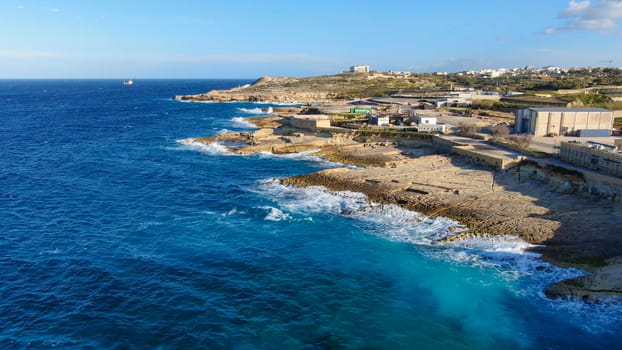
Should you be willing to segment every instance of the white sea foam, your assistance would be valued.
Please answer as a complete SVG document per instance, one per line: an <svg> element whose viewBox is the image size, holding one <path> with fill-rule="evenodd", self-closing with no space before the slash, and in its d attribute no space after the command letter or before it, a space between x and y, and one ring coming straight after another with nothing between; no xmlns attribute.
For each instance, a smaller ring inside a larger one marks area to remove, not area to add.
<svg viewBox="0 0 622 350"><path fill-rule="evenodd" d="M275 199L280 207L289 212L302 214L325 213L347 216L356 219L365 224L370 226L369 232L390 240L420 244L431 244L441 237L449 235L452 230L457 231L461 230L460 224L447 218L430 218L402 208L396 205L387 205L370 202L364 194L350 191L331 192L322 187L315 186L302 188L297 188L285 186L275 179L261 182L259 187L260 191Z"/></svg>
<svg viewBox="0 0 622 350"><path fill-rule="evenodd" d="M362 193L346 191L328 191L324 187L316 186L301 188L285 186L279 180L271 179L260 182L259 191L276 200L279 206L289 212L305 214L320 213L327 213L347 216L374 226L373 234L395 241L408 242L420 245L442 245L453 252L462 251L474 252L477 256L485 256L489 261L491 256L501 255L505 261L508 256L524 256L530 258L539 258L538 254L525 251L534 246L515 236L503 235L477 235L443 243L438 242L444 238L466 231L465 227L458 222L447 218L439 217L432 218L403 208L393 204L379 204L371 201ZM458 259L465 258L461 255Z"/></svg>
<svg viewBox="0 0 622 350"><path fill-rule="evenodd" d="M175 101L185 103L202 103L206 104L219 103L218 101L204 100L199 101L197 100L173 100Z"/></svg>
<svg viewBox="0 0 622 350"><path fill-rule="evenodd" d="M448 243L445 245L461 248L466 248L468 249L491 253L511 253L520 254L525 252L529 248L534 247L535 246L515 236L505 235L477 235L470 238L458 240Z"/></svg>
<svg viewBox="0 0 622 350"><path fill-rule="evenodd" d="M263 206L265 207L259 207L264 210L265 210L269 211L268 212L264 219L265 220L278 222L279 221L288 220L292 219L290 215L277 208L268 206Z"/></svg>
<svg viewBox="0 0 622 350"><path fill-rule="evenodd" d="M312 161L326 168L343 167L354 169L358 167L347 165L341 163L329 161L319 156L313 155L321 150L318 149L314 149L312 150L295 153L283 154L275 154L265 151L259 152L259 157L264 158L274 158L287 159L308 161Z"/></svg>
<svg viewBox="0 0 622 350"><path fill-rule="evenodd" d="M235 117L230 120L233 122L235 126L245 128L257 128L257 126L251 123L246 119L241 117Z"/></svg>
<svg viewBox="0 0 622 350"><path fill-rule="evenodd" d="M284 102L266 101L257 101L251 103L258 104L266 105L285 106L298 106L302 105L302 103L294 101L288 102L289 101Z"/></svg>
<svg viewBox="0 0 622 350"><path fill-rule="evenodd" d="M181 145L182 148L199 152L211 155L227 155L231 154L227 147L222 144L218 142L209 143L205 143L194 141L194 139L185 139L181 140L177 140L177 143Z"/></svg>
<svg viewBox="0 0 622 350"><path fill-rule="evenodd" d="M238 108L238 110L244 113L258 115L266 115L273 114L273 110L272 106L267 108L254 108L250 109L246 108Z"/></svg>

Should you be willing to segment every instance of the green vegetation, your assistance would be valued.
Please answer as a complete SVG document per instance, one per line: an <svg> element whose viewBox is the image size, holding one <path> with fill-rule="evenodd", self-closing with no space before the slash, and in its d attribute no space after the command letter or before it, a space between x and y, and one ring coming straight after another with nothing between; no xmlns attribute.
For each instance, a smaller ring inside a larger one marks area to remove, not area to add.
<svg viewBox="0 0 622 350"><path fill-rule="evenodd" d="M516 109L533 106L536 101L541 107L549 103L556 105L571 103L575 106L598 107L613 109L622 109L622 102L614 102L611 96L618 95L622 96L622 70L615 68L583 68L570 70L557 74L537 73L537 70L524 69L517 75L508 74L493 78L482 77L460 73L443 75L427 74L394 75L379 73L351 73L301 78L291 78L283 77L277 78L263 77L244 90L250 94L256 92L260 97L262 92L268 91L277 95L287 92L311 95L315 93L330 99L349 99L385 96L397 93L416 93L447 90L458 88L471 88L497 92L503 94L512 91L520 91L526 94L512 98L505 98L501 101L475 101L472 108L508 112L512 112Z"/></svg>
<svg viewBox="0 0 622 350"><path fill-rule="evenodd" d="M615 101L613 102L607 103L603 106L606 108L612 110L622 110L622 101Z"/></svg>
<svg viewBox="0 0 622 350"><path fill-rule="evenodd" d="M408 131L401 131L389 129L382 129L378 130L370 129L359 129L354 132L354 136L358 139L372 139L376 140L381 138L394 140L395 139L418 139L426 141L430 141L433 135L429 133L423 133Z"/></svg>
<svg viewBox="0 0 622 350"><path fill-rule="evenodd" d="M564 101L568 102L572 102L579 101L585 106L603 106L614 101L608 96L598 93L585 93L583 94L575 94L559 95L558 98Z"/></svg>

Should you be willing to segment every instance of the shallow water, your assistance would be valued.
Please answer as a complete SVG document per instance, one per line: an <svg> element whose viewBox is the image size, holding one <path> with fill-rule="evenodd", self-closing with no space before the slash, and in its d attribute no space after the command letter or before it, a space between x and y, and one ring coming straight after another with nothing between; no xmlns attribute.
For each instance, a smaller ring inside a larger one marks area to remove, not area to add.
<svg viewBox="0 0 622 350"><path fill-rule="evenodd" d="M120 81L98 81L0 81L0 344L2 348L83 348L271 348L615 348L622 339L622 318L619 306L588 306L578 302L548 300L541 294L545 285L583 272L557 268L540 261L536 255L520 253L525 244L512 238L482 240L447 246L434 245L432 240L456 223L446 219L429 219L394 206L371 205L360 193L329 193L320 188L292 189L272 179L336 166L307 154L284 156L236 156L224 153L221 146L180 143L182 139L251 128L244 120L254 108L268 109L268 104L183 103L170 100L170 96L236 86L245 81L136 81L133 86L123 86Z"/></svg>

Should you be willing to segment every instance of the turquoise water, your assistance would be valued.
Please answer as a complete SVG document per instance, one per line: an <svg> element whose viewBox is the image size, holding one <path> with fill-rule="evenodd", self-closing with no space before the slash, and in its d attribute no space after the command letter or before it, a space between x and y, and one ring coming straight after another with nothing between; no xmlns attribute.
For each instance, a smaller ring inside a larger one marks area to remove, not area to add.
<svg viewBox="0 0 622 350"><path fill-rule="evenodd" d="M320 188L299 189L284 187L274 179L337 166L307 154L239 156L229 155L218 145L183 144L182 139L250 128L243 119L263 104L184 103L172 101L170 96L238 86L246 81L146 80L124 87L120 81L0 81L0 348L150 348L323 349L400 348L435 349L590 348L613 349L622 341L622 318L619 305L589 306L579 302L546 300L542 292L547 284L582 272L550 266L531 254L519 253L526 244L510 238L468 242L453 246L432 244L432 238L456 223L442 218L431 220L393 206L373 205L358 193L329 193Z"/></svg>

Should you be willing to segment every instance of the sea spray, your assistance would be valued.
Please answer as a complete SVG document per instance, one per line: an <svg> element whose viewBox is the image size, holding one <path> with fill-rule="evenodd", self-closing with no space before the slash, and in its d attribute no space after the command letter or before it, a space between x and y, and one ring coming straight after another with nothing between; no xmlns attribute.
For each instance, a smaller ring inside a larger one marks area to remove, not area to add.
<svg viewBox="0 0 622 350"><path fill-rule="evenodd" d="M290 215L277 208L268 206L263 206L259 208L267 211L267 213L264 219L270 221L275 221L275 222L292 219Z"/></svg>
<svg viewBox="0 0 622 350"><path fill-rule="evenodd" d="M459 232L462 226L457 222L443 217L431 218L412 211L407 210L392 204L380 204L372 202L362 193L346 191L332 192L320 186L313 186L301 188L286 186L276 179L260 181L258 189L275 200L281 207L290 212L296 212L302 214L308 214L324 212L336 215L342 215L350 217L378 228L376 234L385 238L396 241L430 245L440 239Z"/></svg>
<svg viewBox="0 0 622 350"><path fill-rule="evenodd" d="M230 120L232 121L234 126L242 128L251 129L256 129L257 127L256 125L250 122L245 118L241 117L235 117Z"/></svg>
<svg viewBox="0 0 622 350"><path fill-rule="evenodd" d="M238 108L239 111L244 113L256 115L268 115L273 114L273 107L261 108L257 107L259 108Z"/></svg>
<svg viewBox="0 0 622 350"><path fill-rule="evenodd" d="M320 156L314 155L322 150L318 149L314 149L312 150L305 151L294 153L276 154L269 152L263 151L258 153L258 157L266 159L281 159L292 160L307 161L311 161L325 168L345 167L351 169L356 169L357 167L327 160Z"/></svg>
<svg viewBox="0 0 622 350"><path fill-rule="evenodd" d="M198 142L193 139L184 139L180 140L177 140L177 143L184 149L195 151L211 155L230 155L232 154L226 146L219 142L203 143L205 142Z"/></svg>

